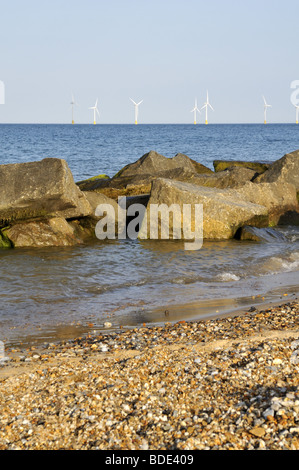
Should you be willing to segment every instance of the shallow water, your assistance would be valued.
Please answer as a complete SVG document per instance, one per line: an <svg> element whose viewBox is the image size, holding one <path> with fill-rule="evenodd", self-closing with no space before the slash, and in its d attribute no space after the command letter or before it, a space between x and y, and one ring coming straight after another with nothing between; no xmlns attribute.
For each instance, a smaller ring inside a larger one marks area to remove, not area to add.
<svg viewBox="0 0 299 470"><path fill-rule="evenodd" d="M244 305L266 300L275 301L287 294L289 299L296 293L299 283L299 227L287 227L279 229L285 236L285 240L276 239L262 243L233 241L217 242L205 242L202 250L187 252L181 242L125 241L96 242L84 247L12 250L0 252L1 271L0 284L1 292L0 339L8 344L25 344L73 337L88 331L101 329L105 321L111 322L114 327L129 326L219 315ZM202 126L102 126L6 126L0 126L0 163L11 163L38 160L44 157L59 157L67 159L76 181L101 173L107 173L111 176L123 166L152 149L171 157L180 151L212 168L213 159L235 159L272 161L299 147L298 130L295 126Z"/></svg>

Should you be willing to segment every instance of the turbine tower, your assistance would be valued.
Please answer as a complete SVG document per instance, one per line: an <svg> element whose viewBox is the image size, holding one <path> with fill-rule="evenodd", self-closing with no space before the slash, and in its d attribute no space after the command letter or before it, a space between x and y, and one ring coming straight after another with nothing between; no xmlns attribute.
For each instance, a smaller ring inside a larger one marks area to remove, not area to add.
<svg viewBox="0 0 299 470"><path fill-rule="evenodd" d="M98 100L97 98L95 105L95 106L88 108L94 111L94 125L96 125L96 115L97 113L99 117L100 115L98 109Z"/></svg>
<svg viewBox="0 0 299 470"><path fill-rule="evenodd" d="M267 124L267 109L272 107L271 105L267 104L265 97L263 95L264 105L264 124Z"/></svg>
<svg viewBox="0 0 299 470"><path fill-rule="evenodd" d="M200 110L198 108L197 103L197 99L195 99L195 106L191 111L193 114L194 112L194 123L196 126L197 122L197 112L201 113L200 112Z"/></svg>
<svg viewBox="0 0 299 470"><path fill-rule="evenodd" d="M74 124L74 106L78 104L75 102L74 96L72 93L72 99L71 103L72 109L72 124Z"/></svg>
<svg viewBox="0 0 299 470"><path fill-rule="evenodd" d="M207 126L208 122L208 110L209 106L214 112L214 110L210 103L209 104L209 99L208 90L207 93L207 100L203 107L202 106L201 111L202 109L206 109L206 118L205 123Z"/></svg>
<svg viewBox="0 0 299 470"><path fill-rule="evenodd" d="M130 98L130 99L134 105L135 109L135 125L139 124L138 123L138 113L140 104L144 101L143 100L138 103L137 103Z"/></svg>
<svg viewBox="0 0 299 470"><path fill-rule="evenodd" d="M298 124L299 122L299 105L294 105L296 109L296 124Z"/></svg>

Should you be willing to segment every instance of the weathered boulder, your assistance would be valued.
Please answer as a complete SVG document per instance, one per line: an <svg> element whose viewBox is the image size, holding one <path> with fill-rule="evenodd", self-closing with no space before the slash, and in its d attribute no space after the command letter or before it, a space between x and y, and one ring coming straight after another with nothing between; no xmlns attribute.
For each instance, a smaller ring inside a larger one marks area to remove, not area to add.
<svg viewBox="0 0 299 470"><path fill-rule="evenodd" d="M212 170L180 153L172 158L168 158L154 151L151 151L144 155L137 161L124 167L124 168L117 173L114 178L140 175L161 176L162 173L166 173L170 171L179 168L189 169L192 172L200 174L208 174L212 173Z"/></svg>
<svg viewBox="0 0 299 470"><path fill-rule="evenodd" d="M65 160L53 158L48 158L41 161L17 164L0 165L0 227L6 225L12 221L31 219L37 217L46 217L56 215L67 218L83 217L88 215L92 212L90 206L84 195L75 183L71 172Z"/></svg>
<svg viewBox="0 0 299 470"><path fill-rule="evenodd" d="M43 219L39 220L39 219L18 222L3 231L4 235L9 239L15 248L28 247L44 247L67 246L73 246L81 244L91 235L80 226L78 222L70 223L61 217L52 217L54 218Z"/></svg>
<svg viewBox="0 0 299 470"><path fill-rule="evenodd" d="M134 187L148 187L154 179L161 178L165 178L181 180L188 180L192 175L209 174L213 174L213 171L183 154L178 154L172 158L168 158L154 151L151 151L144 155L136 162L127 165L112 178L108 180L95 180L83 188L88 190L95 190L106 193L108 188L123 190ZM82 189L83 186L79 184Z"/></svg>
<svg viewBox="0 0 299 470"><path fill-rule="evenodd" d="M296 190L292 184L272 183L263 183L259 185L249 182L239 187L227 189L211 188L171 180L159 179L154 181L147 209L147 219L142 225L139 236L141 238L150 238L150 224L157 223L159 233L163 228L163 224L170 224L170 238L174 237L174 223L182 226L181 214L184 204L203 204L203 234L205 239L226 239L233 238L241 227L246 225L258 227L266 227L282 223L287 214L296 213ZM166 220L153 221L150 216L151 212L151 206L163 204L167 206L176 205L176 213L174 213L173 220L168 221L168 217L166 213ZM196 229L192 218L192 233Z"/></svg>
<svg viewBox="0 0 299 470"><path fill-rule="evenodd" d="M256 204L266 206L268 213L268 223L272 225L283 225L287 219L288 223L292 223L296 224L296 220L298 217L298 210L296 190L292 184L278 182L268 183L262 183L258 185L253 182L248 182L244 185L235 189L231 189L232 193L237 200L244 200Z"/></svg>
<svg viewBox="0 0 299 470"><path fill-rule="evenodd" d="M166 178L181 181L189 181L193 176L206 175L214 175L212 170L182 154L178 154L172 158L168 158L154 151L151 151L144 155L136 162L127 165L112 178L101 178L95 177L85 181L76 183L80 189L86 191L97 191L115 199L119 196L135 195L149 193L152 181L158 178Z"/></svg>
<svg viewBox="0 0 299 470"><path fill-rule="evenodd" d="M153 183L150 199L147 207L146 216L142 224L139 234L139 239L151 239L153 232L158 233L158 238L164 238L164 229L169 229L169 238L190 239L185 237L184 229L183 213L184 205L191 205L192 209L189 231L194 233L196 230L195 204L199 204L203 205L203 239L211 239L220 240L233 238L239 228L245 225L253 225L262 227L268 225L268 211L265 206L248 201L245 198L237 197L237 190L227 189L220 190L215 188L208 188L187 183L163 179L157 179ZM163 208L163 204L166 211L161 217L154 217L153 209L159 207ZM172 205L173 211L169 219L167 211L171 210ZM179 227L180 236L177 237Z"/></svg>
<svg viewBox="0 0 299 470"><path fill-rule="evenodd" d="M280 159L273 163L267 171L261 175L257 177L254 181L256 183L271 183L275 182L286 183L290 183L294 185L298 194L299 190L299 149L297 151L287 154Z"/></svg>
<svg viewBox="0 0 299 470"><path fill-rule="evenodd" d="M261 174L265 172L270 166L270 164L262 163L258 162L236 161L229 161L215 160L213 163L214 168L216 172L223 171L229 168L234 167L239 167L251 169L255 171L256 173Z"/></svg>

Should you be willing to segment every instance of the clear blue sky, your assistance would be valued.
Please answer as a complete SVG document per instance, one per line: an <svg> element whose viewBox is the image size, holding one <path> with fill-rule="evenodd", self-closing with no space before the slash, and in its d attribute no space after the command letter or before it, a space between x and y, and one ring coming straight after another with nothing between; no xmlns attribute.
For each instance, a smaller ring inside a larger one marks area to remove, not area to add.
<svg viewBox="0 0 299 470"><path fill-rule="evenodd" d="M290 101L290 82L299 79L298 21L299 15L299 0L208 0L66 0L0 0L0 80L5 83L5 105L0 105L0 122L69 123L71 118L70 100L72 91L79 105L76 109L76 121L82 123L92 122L92 113L89 109L99 97L100 123L131 123L134 119L134 110L129 98L145 101L140 108L139 123L193 123L191 111L196 96L200 105L204 103L207 88L215 111L210 113L210 123L263 122L263 93L273 107L268 113L269 122L292 122L296 116ZM198 122L203 122L204 117L202 113Z"/></svg>

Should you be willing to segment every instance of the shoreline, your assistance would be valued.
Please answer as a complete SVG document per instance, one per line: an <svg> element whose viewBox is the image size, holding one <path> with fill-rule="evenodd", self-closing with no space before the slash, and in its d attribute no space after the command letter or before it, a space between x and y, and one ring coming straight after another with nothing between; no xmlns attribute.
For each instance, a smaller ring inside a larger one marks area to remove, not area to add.
<svg viewBox="0 0 299 470"><path fill-rule="evenodd" d="M24 351L28 350L32 347L39 349L43 347L43 344L52 343L58 344L67 341L75 340L79 336L111 333L116 334L137 328L141 328L145 323L147 327L160 327L167 323L174 324L179 321L192 322L206 321L225 318L238 315L239 316L244 315L254 309L264 309L278 307L283 303L293 301L299 299L299 290L297 286L284 286L283 290L277 288L266 293L245 297L216 299L199 302L193 302L178 304L166 304L162 307L156 308L142 313L143 318L140 322L135 324L131 323L112 324L112 328L108 328L98 326L92 321L84 323L79 321L75 324L61 324L39 327L39 331L27 335L20 332L15 338L3 340L5 347L8 352L15 351ZM102 323L114 321L107 316L106 321L104 317ZM14 329L19 328L15 325Z"/></svg>
<svg viewBox="0 0 299 470"><path fill-rule="evenodd" d="M222 318L136 328L114 333L91 335L49 346L41 351L33 348L22 358L12 355L10 363L0 369L0 449L74 449L129 450L274 449L299 450L299 301L292 300L258 310L235 314Z"/></svg>

